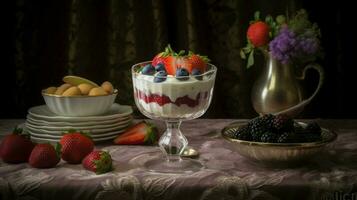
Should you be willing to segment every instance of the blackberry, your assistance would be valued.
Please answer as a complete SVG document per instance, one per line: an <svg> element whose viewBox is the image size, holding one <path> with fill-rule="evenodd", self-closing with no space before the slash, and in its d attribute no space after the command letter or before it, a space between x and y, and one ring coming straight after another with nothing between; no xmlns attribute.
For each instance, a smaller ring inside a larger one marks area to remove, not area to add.
<svg viewBox="0 0 357 200"><path fill-rule="evenodd" d="M284 132L284 133L280 135L277 141L279 143L291 143L300 142L300 140L298 136L293 132Z"/></svg>
<svg viewBox="0 0 357 200"><path fill-rule="evenodd" d="M253 119L248 125L249 130L251 134L252 138L253 141L257 141L259 142L261 138L262 134L268 131L268 129L265 123L262 119L263 118L255 118L257 119Z"/></svg>
<svg viewBox="0 0 357 200"><path fill-rule="evenodd" d="M261 138L261 142L272 143L277 142L277 141L279 137L279 135L275 133L271 132L266 132L262 134Z"/></svg>
<svg viewBox="0 0 357 200"><path fill-rule="evenodd" d="M249 128L254 124L258 124L263 123L263 121L261 117L258 117L253 119L248 122L248 126Z"/></svg>
<svg viewBox="0 0 357 200"><path fill-rule="evenodd" d="M311 122L307 124L306 128L305 128L308 133L315 134L321 134L321 127L315 122Z"/></svg>
<svg viewBox="0 0 357 200"><path fill-rule="evenodd" d="M249 130L248 131L248 126L245 126L241 127L234 132L233 133L232 137L235 139L243 140L247 140L247 141L251 140L251 136Z"/></svg>
<svg viewBox="0 0 357 200"><path fill-rule="evenodd" d="M261 119L266 124L267 128L267 129L272 130L274 125L273 126L274 122L275 116L271 114L266 114L262 116Z"/></svg>
<svg viewBox="0 0 357 200"><path fill-rule="evenodd" d="M292 119L285 115L277 115L274 119L273 124L273 128L278 132L292 132L294 129L294 121Z"/></svg>

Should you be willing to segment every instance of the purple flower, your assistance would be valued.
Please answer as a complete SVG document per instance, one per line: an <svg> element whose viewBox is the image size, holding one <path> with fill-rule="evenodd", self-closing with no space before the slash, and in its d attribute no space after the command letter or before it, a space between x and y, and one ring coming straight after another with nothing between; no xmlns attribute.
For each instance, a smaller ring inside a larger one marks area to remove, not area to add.
<svg viewBox="0 0 357 200"><path fill-rule="evenodd" d="M290 62L290 58L295 46L296 46L297 40L296 34L287 28L289 27L283 27L280 31L278 35L271 41L269 45L272 56L284 64L288 64Z"/></svg>
<svg viewBox="0 0 357 200"><path fill-rule="evenodd" d="M294 61L299 61L316 56L319 50L319 41L317 37L312 32L308 30L304 33L299 35L296 34L286 26L283 26L278 34L269 44L269 46L272 56L279 61L284 64L292 63Z"/></svg>

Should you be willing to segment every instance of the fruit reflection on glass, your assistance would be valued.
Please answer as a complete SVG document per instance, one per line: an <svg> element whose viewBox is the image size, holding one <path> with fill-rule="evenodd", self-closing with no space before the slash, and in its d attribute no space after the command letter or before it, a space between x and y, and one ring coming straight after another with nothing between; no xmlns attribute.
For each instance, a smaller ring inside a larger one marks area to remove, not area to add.
<svg viewBox="0 0 357 200"><path fill-rule="evenodd" d="M169 45L164 51L155 56L153 60L137 64L132 67L132 73L135 102L140 111L146 116L153 119L166 121L167 129L159 140L159 146L161 150L165 155L166 159L153 160L146 163L147 167L154 171L177 172L181 171L186 172L194 171L202 167L200 162L188 159L182 159L180 156L187 146L188 142L180 130L181 121L194 119L203 115L209 107L212 97L217 67L209 63L208 58L189 52L187 55L183 50L176 54Z"/></svg>

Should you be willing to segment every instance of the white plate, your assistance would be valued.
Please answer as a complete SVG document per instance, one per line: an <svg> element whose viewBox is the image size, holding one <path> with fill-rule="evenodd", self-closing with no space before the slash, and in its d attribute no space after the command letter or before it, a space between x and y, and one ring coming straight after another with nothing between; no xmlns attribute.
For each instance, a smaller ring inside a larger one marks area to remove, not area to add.
<svg viewBox="0 0 357 200"><path fill-rule="evenodd" d="M31 135L31 140L37 143L48 143L46 142L54 143L59 142L60 139L54 139L44 138L40 138L32 136ZM114 139L117 136L116 135L112 136L103 138L93 139L94 142L98 142L110 140Z"/></svg>
<svg viewBox="0 0 357 200"><path fill-rule="evenodd" d="M107 125L123 121L125 121L132 117L131 115L123 117L100 121L88 121L80 122L82 121L77 122L73 122L71 121L67 122L55 121L48 121L37 118L29 114L27 116L27 121L34 125L43 126L54 126L52 127L58 126L83 126L102 125Z"/></svg>
<svg viewBox="0 0 357 200"><path fill-rule="evenodd" d="M62 138L62 135L53 135L42 133L36 133L28 130L28 132L31 136L32 137L40 138L45 139L58 139L58 140ZM101 134L95 135L91 135L91 136L93 140L98 139L114 136L116 136L125 131L125 129L122 129L122 130L111 132L109 132Z"/></svg>
<svg viewBox="0 0 357 200"><path fill-rule="evenodd" d="M77 129L79 131L87 132L92 135L105 133L108 132L117 131L123 129L125 129L129 124L130 123L122 125L121 125L109 128L97 129L81 129L83 130ZM53 135L62 135L64 131L65 132L69 130L63 129L59 131L60 130L47 130L43 129L33 128L29 126L26 126L27 130L31 131L32 132L40 134L43 133Z"/></svg>
<svg viewBox="0 0 357 200"><path fill-rule="evenodd" d="M125 120L126 121L121 121L110 124L91 125L89 126L57 126L41 125L33 124L30 119L26 121L26 126L27 126L34 129L38 129L52 131L60 131L73 129L78 130L88 130L101 129L117 127L123 125L128 125L130 122L131 124L132 118L130 117Z"/></svg>
<svg viewBox="0 0 357 200"><path fill-rule="evenodd" d="M95 116L72 117L63 116L59 116L48 109L47 105L36 106L29 109L29 114L37 118L48 121L55 122L81 122L96 121L100 121L118 118L128 116L133 112L131 106L115 104L113 104L109 111L106 113L101 115Z"/></svg>

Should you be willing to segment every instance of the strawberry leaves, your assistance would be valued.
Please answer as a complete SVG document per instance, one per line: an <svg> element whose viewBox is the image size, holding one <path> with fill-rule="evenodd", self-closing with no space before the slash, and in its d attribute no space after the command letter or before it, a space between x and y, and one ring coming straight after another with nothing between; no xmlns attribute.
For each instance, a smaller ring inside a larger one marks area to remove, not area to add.
<svg viewBox="0 0 357 200"><path fill-rule="evenodd" d="M196 54L191 51L186 52L185 50L181 50L177 52L172 49L170 44L168 44L164 51L156 55L153 59L151 64L155 67L161 63L164 67L168 75L170 75L175 76L176 74L177 69L181 68L185 68L190 74L195 67L198 70L202 73L206 71L207 65L210 61L210 59L206 56Z"/></svg>
<svg viewBox="0 0 357 200"><path fill-rule="evenodd" d="M61 153L62 145L58 142L57 141L55 148L56 153L59 158L61 158Z"/></svg>
<svg viewBox="0 0 357 200"><path fill-rule="evenodd" d="M18 127L19 126L15 126L12 132L13 134L20 135L23 133L23 129Z"/></svg>
<svg viewBox="0 0 357 200"><path fill-rule="evenodd" d="M149 134L147 134L146 138L145 136L145 141L144 143L148 145L153 144L155 144L158 139L158 131L155 125L154 125L150 123L146 122L148 125L147 130Z"/></svg>
<svg viewBox="0 0 357 200"><path fill-rule="evenodd" d="M109 153L105 151L101 151L99 160L93 160L93 164L96 166L95 173L98 174L102 174L112 170L112 159Z"/></svg>
<svg viewBox="0 0 357 200"><path fill-rule="evenodd" d="M240 55L242 59L247 59L247 56L245 55L248 55L248 59L246 67L249 68L253 65L254 65L254 47L250 41L249 42L249 38L248 41L247 46L242 48L240 51Z"/></svg>
<svg viewBox="0 0 357 200"><path fill-rule="evenodd" d="M90 133L76 130L77 129L68 129L68 130L63 132L62 135L71 134L78 133L92 140L92 137Z"/></svg>

